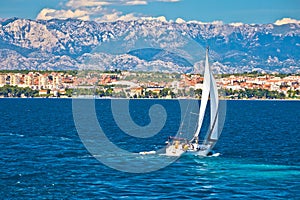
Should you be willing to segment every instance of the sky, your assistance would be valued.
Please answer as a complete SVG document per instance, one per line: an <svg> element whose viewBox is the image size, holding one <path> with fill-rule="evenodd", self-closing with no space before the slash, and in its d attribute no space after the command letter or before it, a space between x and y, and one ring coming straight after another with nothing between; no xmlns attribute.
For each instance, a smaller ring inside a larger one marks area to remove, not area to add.
<svg viewBox="0 0 300 200"><path fill-rule="evenodd" d="M223 23L236 23L261 24L279 22L277 23L294 22L300 22L300 0L204 0L114 0L0 0L0 18L9 18L14 17L30 19L41 19L46 20L54 18L66 19L67 18L75 18L85 20L105 21L128 20L143 18L149 19L156 18L160 20L171 20L179 22L186 21L193 21Z"/></svg>

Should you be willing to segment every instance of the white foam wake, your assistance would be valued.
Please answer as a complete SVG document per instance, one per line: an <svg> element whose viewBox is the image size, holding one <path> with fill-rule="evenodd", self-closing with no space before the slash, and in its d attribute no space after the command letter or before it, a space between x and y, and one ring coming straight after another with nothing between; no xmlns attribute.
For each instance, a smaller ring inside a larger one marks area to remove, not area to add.
<svg viewBox="0 0 300 200"><path fill-rule="evenodd" d="M156 154L156 151L142 151L144 152L139 152L140 155L147 155Z"/></svg>

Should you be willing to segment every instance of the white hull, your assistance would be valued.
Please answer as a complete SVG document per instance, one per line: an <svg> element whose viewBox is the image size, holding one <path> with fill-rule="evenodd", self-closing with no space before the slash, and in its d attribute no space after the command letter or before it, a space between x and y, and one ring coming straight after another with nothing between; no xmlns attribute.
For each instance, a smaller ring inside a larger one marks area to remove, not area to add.
<svg viewBox="0 0 300 200"><path fill-rule="evenodd" d="M208 150L200 150L196 151L189 151L186 153L191 154L197 156L205 157L209 155L208 154L212 151Z"/></svg>
<svg viewBox="0 0 300 200"><path fill-rule="evenodd" d="M186 153L198 156L205 157L211 153L211 150L208 145L207 145L189 144L188 146L184 146L188 144L184 144L177 145L171 144L173 145L168 145L166 149L166 155L169 156L180 156L185 153ZM189 148L184 148L187 147Z"/></svg>
<svg viewBox="0 0 300 200"><path fill-rule="evenodd" d="M202 144L200 145L196 143L192 143L191 145L190 143L190 148L188 150L189 153L194 155L201 156L207 156L211 151L211 147L210 145L206 145Z"/></svg>

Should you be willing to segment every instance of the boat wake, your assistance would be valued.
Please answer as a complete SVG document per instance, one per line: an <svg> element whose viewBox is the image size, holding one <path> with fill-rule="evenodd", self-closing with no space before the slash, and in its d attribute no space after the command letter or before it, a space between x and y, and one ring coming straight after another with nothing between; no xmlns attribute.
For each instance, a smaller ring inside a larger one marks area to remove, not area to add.
<svg viewBox="0 0 300 200"><path fill-rule="evenodd" d="M151 155L156 154L156 151L142 151L144 152L139 152L140 155Z"/></svg>
<svg viewBox="0 0 300 200"><path fill-rule="evenodd" d="M207 157L218 157L222 154L220 153L214 153L211 155Z"/></svg>

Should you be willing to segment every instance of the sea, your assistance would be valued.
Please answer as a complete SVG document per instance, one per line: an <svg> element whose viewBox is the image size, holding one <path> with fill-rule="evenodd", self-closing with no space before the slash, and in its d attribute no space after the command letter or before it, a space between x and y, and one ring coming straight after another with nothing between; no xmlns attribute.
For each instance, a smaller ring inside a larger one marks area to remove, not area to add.
<svg viewBox="0 0 300 200"><path fill-rule="evenodd" d="M168 137L176 134L180 126L182 116L178 100L130 100L128 111L135 125L142 127L147 126L156 117L153 111L154 118L149 115L151 106L155 105L167 115L162 127L155 135L148 137L141 133L144 137L133 136L125 133L118 125L114 119L112 112L110 99L94 99L95 114L102 131L107 136L102 139L110 142L106 146L99 142L99 148L89 148L89 144L96 145L91 138L84 138L84 130L87 135L89 131L77 126L74 113L74 103L72 99L0 99L0 199L7 199L300 199L300 101L244 100L231 100L226 102L226 114L224 126L219 140L214 148L215 156L207 157L200 157L192 155L185 155L178 158L170 158L162 154L146 155L140 155L139 151L149 151L163 148ZM101 150L97 156L93 150ZM87 124L93 120L85 119ZM141 162L136 166L136 159ZM155 167L149 171L149 166Z"/></svg>

